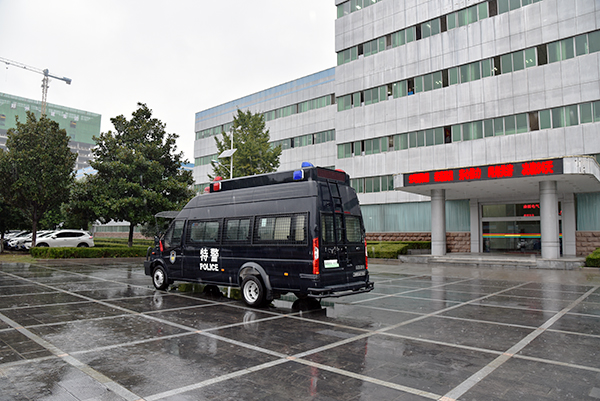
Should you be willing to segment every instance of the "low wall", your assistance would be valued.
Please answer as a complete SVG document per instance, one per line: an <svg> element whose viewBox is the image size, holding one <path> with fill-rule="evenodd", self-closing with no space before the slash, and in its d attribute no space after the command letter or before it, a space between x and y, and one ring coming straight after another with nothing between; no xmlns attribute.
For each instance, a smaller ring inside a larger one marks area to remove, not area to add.
<svg viewBox="0 0 600 401"><path fill-rule="evenodd" d="M366 236L368 241L431 241L431 233L367 233ZM447 232L446 234L447 252L452 253L466 253L470 252L471 241L469 232Z"/></svg>
<svg viewBox="0 0 600 401"><path fill-rule="evenodd" d="M598 248L600 248L600 231L577 231L576 234L576 248L577 256L586 256L594 251Z"/></svg>

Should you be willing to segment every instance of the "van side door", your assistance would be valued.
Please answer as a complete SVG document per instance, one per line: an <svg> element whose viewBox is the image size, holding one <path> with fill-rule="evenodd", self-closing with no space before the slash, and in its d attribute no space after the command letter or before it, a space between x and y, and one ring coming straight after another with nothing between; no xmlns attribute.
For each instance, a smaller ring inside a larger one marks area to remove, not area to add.
<svg viewBox="0 0 600 401"><path fill-rule="evenodd" d="M165 233L162 239L162 258L167 269L169 277L178 278L182 276L182 261L183 257L182 250L182 237L185 224L185 220L174 220Z"/></svg>
<svg viewBox="0 0 600 401"><path fill-rule="evenodd" d="M186 279L197 280L205 282L223 282L220 259L221 259L220 237L221 231L222 221L218 220L189 220L183 247L184 260L183 265L183 277Z"/></svg>

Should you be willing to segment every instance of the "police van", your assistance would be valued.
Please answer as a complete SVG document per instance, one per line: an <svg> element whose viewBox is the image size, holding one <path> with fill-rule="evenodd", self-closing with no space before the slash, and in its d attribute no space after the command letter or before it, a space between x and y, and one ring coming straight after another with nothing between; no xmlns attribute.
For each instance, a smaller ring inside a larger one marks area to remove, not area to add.
<svg viewBox="0 0 600 401"><path fill-rule="evenodd" d="M311 166L294 171L280 172L213 182L210 186L210 192L195 197L176 216L164 235L160 236L155 247L150 250L144 263L145 274L151 276L155 287L162 291L175 281L182 281L224 286L240 287L243 300L248 306L259 306L290 292L301 298L316 298L335 297L371 291L374 285L369 279L364 226L357 196L346 172Z"/></svg>

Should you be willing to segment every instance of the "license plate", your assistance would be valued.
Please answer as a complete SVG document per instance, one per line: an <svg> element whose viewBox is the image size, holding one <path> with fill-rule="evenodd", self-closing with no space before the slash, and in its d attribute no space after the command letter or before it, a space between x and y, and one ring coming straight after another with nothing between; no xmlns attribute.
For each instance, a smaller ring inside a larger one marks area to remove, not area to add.
<svg viewBox="0 0 600 401"><path fill-rule="evenodd" d="M367 271L357 271L353 273L353 277L358 277L365 276L366 272Z"/></svg>

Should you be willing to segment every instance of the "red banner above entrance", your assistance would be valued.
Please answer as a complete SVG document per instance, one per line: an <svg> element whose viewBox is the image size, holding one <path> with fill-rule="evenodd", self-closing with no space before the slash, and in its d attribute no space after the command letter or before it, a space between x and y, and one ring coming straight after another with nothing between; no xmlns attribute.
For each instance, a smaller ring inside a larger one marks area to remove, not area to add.
<svg viewBox="0 0 600 401"><path fill-rule="evenodd" d="M563 159L550 159L548 160L539 160L522 162L491 165L454 169L442 170L409 174L404 174L404 187L440 183L464 182L513 178L554 175L563 174Z"/></svg>

